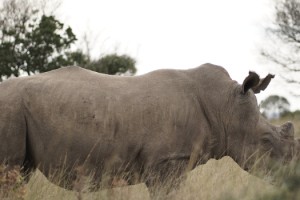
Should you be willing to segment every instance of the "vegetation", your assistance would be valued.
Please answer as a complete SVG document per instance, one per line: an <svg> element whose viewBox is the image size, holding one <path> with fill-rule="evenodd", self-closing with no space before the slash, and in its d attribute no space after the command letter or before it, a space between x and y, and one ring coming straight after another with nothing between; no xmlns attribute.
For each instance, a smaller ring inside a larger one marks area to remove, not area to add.
<svg viewBox="0 0 300 200"><path fill-rule="evenodd" d="M195 169L188 173L179 186L166 195L165 186L156 192L152 199L172 199L176 200L183 199L206 199L219 200L228 199L232 200L237 199L241 200L255 199L262 200L297 199L300 194L300 163L293 161L289 165L276 167L272 171L262 172L254 168L250 173L243 171L230 157L225 157L220 160L211 159L204 165L199 166ZM87 177L84 174L80 168L77 173L81 174L74 182L72 191L65 190L51 183L37 170L33 175L28 184L24 184L23 179L20 177L19 168L15 168L10 171L6 168L1 168L0 173L0 199L40 200L61 199L72 199L76 200L93 199L105 199L109 200L114 199L144 199L142 200L150 199L150 194L144 183L131 186L118 187L111 189L104 189L94 192L88 192L88 188L91 187ZM296 126L300 126L299 120Z"/></svg>
<svg viewBox="0 0 300 200"><path fill-rule="evenodd" d="M291 83L300 84L300 82L297 76L300 72L300 60L298 54L300 47L300 1L296 0L280 0L276 3L275 12L275 19L273 24L266 28L266 32L268 33L268 38L270 41L270 45L266 45L265 44L266 48L262 49L261 54L266 58L274 63L278 64L282 70L281 76L286 82ZM294 91L292 93L296 95L300 95Z"/></svg>
<svg viewBox="0 0 300 200"><path fill-rule="evenodd" d="M294 199L299 199L300 195L300 163L295 161L293 161L293 162L286 166L282 166L276 170L273 174L273 181L275 184L280 186L280 190L279 190L275 193L270 194L266 194L259 199L263 200L267 200Z"/></svg>
<svg viewBox="0 0 300 200"><path fill-rule="evenodd" d="M122 74L132 75L136 73L135 60L129 56L113 54L94 59L81 50L71 51L71 47L77 39L71 28L66 26L53 15L47 15L31 5L28 0L5 0L0 11L0 79L12 76L18 76L24 73L30 75L54 69L68 65L78 65L102 73L123 75ZM211 159L207 164L198 167L186 175L186 179L166 196L164 190L156 192L154 199L248 199L297 199L300 195L300 166L299 162L293 162L289 165L278 168L271 173L266 172L262 175L266 181L257 178L240 169L232 159L226 157L218 161ZM34 173L29 183L25 183L18 167L9 168L3 164L0 168L0 199L80 199L150 199L150 195L144 184L122 187L90 193L87 189L92 186L79 168L79 175L73 184L73 191L67 191L52 184L38 171ZM299 49L300 13L300 4L295 0L283 0L282 4L278 5L276 17L277 27L268 31L287 44L292 45L292 49ZM300 111L289 112L289 103L284 97L272 96L262 102L262 109L278 109L281 118L273 120L275 124L280 124L284 121L291 120L295 123L296 136L300 136ZM293 72L299 72L297 56L287 57L281 57L263 50L263 55L282 66L287 70ZM297 80L284 77L289 82L298 82Z"/></svg>
<svg viewBox="0 0 300 200"><path fill-rule="evenodd" d="M154 199L210 199L214 200L229 199L288 199L295 199L299 193L299 168L291 165L278 170L276 175L277 181L276 185L269 183L272 181L265 181L254 176L244 171L229 157L225 157L218 161L212 159L206 164L200 166L188 173L186 177L182 182L178 188L175 188L166 196L164 189L155 193ZM73 191L65 190L57 186L52 184L37 170L27 185L21 185L14 179L15 186L6 187L7 190L1 190L1 199L14 199L37 200L41 199L45 200L56 199L72 199L76 200L89 199L134 199L150 199L150 195L146 187L143 183L132 186L120 187L110 189L106 189L94 192L87 192L86 188L90 187L88 182L76 182L80 185L77 189L75 184ZM13 188L21 188L18 190ZM8 198L7 194L11 195ZM4 188L1 184L2 189Z"/></svg>
<svg viewBox="0 0 300 200"><path fill-rule="evenodd" d="M284 97L276 95L272 95L268 97L265 100L261 101L260 105L260 109L262 114L269 119L273 119L275 118L277 119L284 115L286 113L290 112L290 104L288 100Z"/></svg>
<svg viewBox="0 0 300 200"><path fill-rule="evenodd" d="M61 22L53 15L46 15L41 8L36 7L32 1L28 0L4 0L0 6L0 81L11 76L17 77L25 73L31 75L37 73L44 72L59 68L63 66L73 65L77 65L99 72L113 75L115 74L122 75L120 74L132 75L136 73L135 60L127 55L122 55L112 54L101 57L94 60L90 58L89 53L85 54L82 50L71 51L71 47L77 39L76 35L73 32L71 27L68 27Z"/></svg>
<svg viewBox="0 0 300 200"><path fill-rule="evenodd" d="M26 191L24 182L22 177L20 174L20 169L19 167L15 167L11 169L3 165L0 165L0 199L5 199L9 200L10 199L19 200L23 200L25 197Z"/></svg>
<svg viewBox="0 0 300 200"><path fill-rule="evenodd" d="M243 171L230 157L225 157L220 160L211 159L204 165L199 166L195 169L187 174L179 186L166 195L165 186L156 192L152 199L206 199L219 200L223 199L238 200L256 199L261 200L297 199L300 195L300 162L293 160L290 164L283 166L277 166L269 171L261 171L253 167L251 173ZM37 170L33 175L28 184L24 183L17 167L10 170L3 165L0 169L0 199L40 200L61 199L72 199L76 200L93 199L105 199L109 200L114 199L144 199L142 200L150 199L150 194L144 183L131 186L118 187L111 189L104 189L94 192L88 192L88 188L90 188L91 184L88 177L87 178L79 167L78 172L79 175L73 184L73 191L67 191L51 183ZM288 120L294 122L296 132L294 137L300 137L300 110L293 112L288 112L281 118L275 120L271 123L280 124Z"/></svg>
<svg viewBox="0 0 300 200"><path fill-rule="evenodd" d="M25 72L29 75L39 72L43 72L58 68L67 65L68 61L66 57L66 53L72 44L76 41L76 37L70 27L66 27L53 16L47 16L42 14L29 3L29 1L19 0L5 0L2 8L0 12L0 78L4 77L9 77L13 75L17 77L23 72Z"/></svg>
<svg viewBox="0 0 300 200"><path fill-rule="evenodd" d="M97 60L93 61L87 65L87 68L97 72L102 73L113 75L116 74L120 75L122 74L133 75L137 72L136 71L135 65L136 61L130 57L126 55L123 55L119 56L116 54L112 54L103 57Z"/></svg>
<svg viewBox="0 0 300 200"><path fill-rule="evenodd" d="M135 74L137 70L135 66L136 62L135 59L134 59L127 55L119 55L115 53L106 55L97 59L93 60L88 56L90 55L85 54L81 51L75 51L77 52L73 52L68 55L69 57L70 65L80 66L90 70L111 75L133 75Z"/></svg>

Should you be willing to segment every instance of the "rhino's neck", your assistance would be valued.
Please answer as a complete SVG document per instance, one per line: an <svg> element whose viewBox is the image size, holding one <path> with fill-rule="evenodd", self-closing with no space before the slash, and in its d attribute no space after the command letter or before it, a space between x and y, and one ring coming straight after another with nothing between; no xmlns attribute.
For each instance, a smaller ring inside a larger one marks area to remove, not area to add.
<svg viewBox="0 0 300 200"><path fill-rule="evenodd" d="M228 137L230 125L230 117L233 113L232 105L231 104L233 96L234 98L233 92L236 82L232 80L224 68L209 64L206 64L202 66L189 71L195 85L197 85L197 96L201 110L204 115L205 119L208 123L209 129L210 129L208 139L210 150L210 154L212 158L220 158L224 156L228 155Z"/></svg>
<svg viewBox="0 0 300 200"><path fill-rule="evenodd" d="M209 149L204 149L205 152L209 151L210 158L215 158L217 159L227 155L227 141L226 132L224 128L224 125L222 121L222 116L221 118L222 113L216 109L216 107L210 105L211 101L206 100L202 97L199 102L200 106L202 112L206 122L207 122L209 130L205 130L205 134L209 134L207 136L207 142L206 142L208 145L202 148L207 148ZM204 133L200 133L198 134L202 134Z"/></svg>

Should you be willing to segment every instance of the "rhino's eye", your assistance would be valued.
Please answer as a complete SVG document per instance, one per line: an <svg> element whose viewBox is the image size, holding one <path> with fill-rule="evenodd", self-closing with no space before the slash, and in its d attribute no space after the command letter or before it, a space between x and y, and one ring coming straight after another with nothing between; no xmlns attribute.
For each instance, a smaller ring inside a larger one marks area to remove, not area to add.
<svg viewBox="0 0 300 200"><path fill-rule="evenodd" d="M269 149L270 148L273 146L272 143L271 139L268 137L263 137L260 142L261 142L262 146Z"/></svg>
<svg viewBox="0 0 300 200"><path fill-rule="evenodd" d="M271 141L267 138L263 138L262 140L261 138L261 143L265 145L271 144Z"/></svg>

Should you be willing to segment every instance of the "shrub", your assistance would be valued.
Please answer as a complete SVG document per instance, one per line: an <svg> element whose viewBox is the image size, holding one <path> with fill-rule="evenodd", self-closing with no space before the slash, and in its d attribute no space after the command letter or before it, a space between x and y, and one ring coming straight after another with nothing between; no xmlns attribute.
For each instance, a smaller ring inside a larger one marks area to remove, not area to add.
<svg viewBox="0 0 300 200"><path fill-rule="evenodd" d="M20 167L16 166L12 168L10 168L4 165L0 165L0 199L5 199L10 200L8 199L23 200L25 197L26 191L24 181L21 175L20 171Z"/></svg>

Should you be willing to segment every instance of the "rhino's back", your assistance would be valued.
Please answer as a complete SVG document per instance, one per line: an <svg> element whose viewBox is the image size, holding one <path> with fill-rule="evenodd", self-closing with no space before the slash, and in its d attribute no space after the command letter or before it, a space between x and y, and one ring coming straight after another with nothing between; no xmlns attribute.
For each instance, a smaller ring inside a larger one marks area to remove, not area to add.
<svg viewBox="0 0 300 200"><path fill-rule="evenodd" d="M144 126L149 127L151 123L155 124L160 123L162 113L170 118L172 112L180 113L182 108L186 110L183 113L187 112L188 108L194 100L193 96L195 96L191 82L187 77L185 71L169 70L162 70L150 73L142 76L130 77L111 76L97 73L77 67L67 67L19 80L25 109L29 116L36 118L36 124L45 124L49 125L49 121L53 121L52 125L59 128L55 129L62 131L73 126L74 131L97 132L95 131L100 130L106 134L115 130L113 129L120 129L124 130L124 126L137 126L135 127ZM61 122L63 124L56 124Z"/></svg>
<svg viewBox="0 0 300 200"><path fill-rule="evenodd" d="M107 90L111 89L115 89L120 91L124 89L126 92L130 92L135 89L140 88L143 90L157 86L160 88L169 83L171 83L174 85L176 82L181 84L185 82L187 83L189 80L186 73L187 70L158 70L144 75L138 76L122 76L108 75L95 72L83 68L71 66L73 67L65 67L38 75L23 78L22 82L23 82L26 88L30 88L48 85L49 86L53 87L57 85L61 85L65 88L70 87L76 87L79 89L83 86L89 86L90 90L94 88Z"/></svg>
<svg viewBox="0 0 300 200"><path fill-rule="evenodd" d="M93 154L95 159L108 157L116 151L121 159L126 160L128 155L136 155L142 147L148 153L150 148L160 150L155 147L171 148L182 145L186 141L176 137L184 137L178 133L187 134L180 129L188 126L187 132L195 131L197 108L193 107L196 100L185 71L169 70L163 70L136 77L125 77L104 75L75 67L67 67L38 75L14 80L20 82L20 89L29 135L29 141L33 142L32 150L34 159L43 162L45 166L50 165L51 160L44 157L45 153L51 157L58 157L65 154L61 152L68 152L68 159L73 160L80 159L80 156L84 157L89 154L92 148L100 154ZM160 145L164 141L168 141L173 145ZM152 155L157 155L154 151ZM88 148L82 149L83 146Z"/></svg>
<svg viewBox="0 0 300 200"><path fill-rule="evenodd" d="M67 67L34 76L22 79L21 89L22 96L25 106L29 110L37 112L42 108L46 109L45 112L57 113L59 114L67 112L90 113L97 113L102 117L107 116L108 112L111 115L123 115L125 112L127 117L134 113L143 112L144 110L153 111L164 111L164 106L172 104L172 106L180 109L180 105L184 100L196 95L194 91L195 86L183 69L183 71L171 70L160 70L149 73L145 75L132 77L114 76L101 74L77 67ZM162 107L158 110L156 107Z"/></svg>

